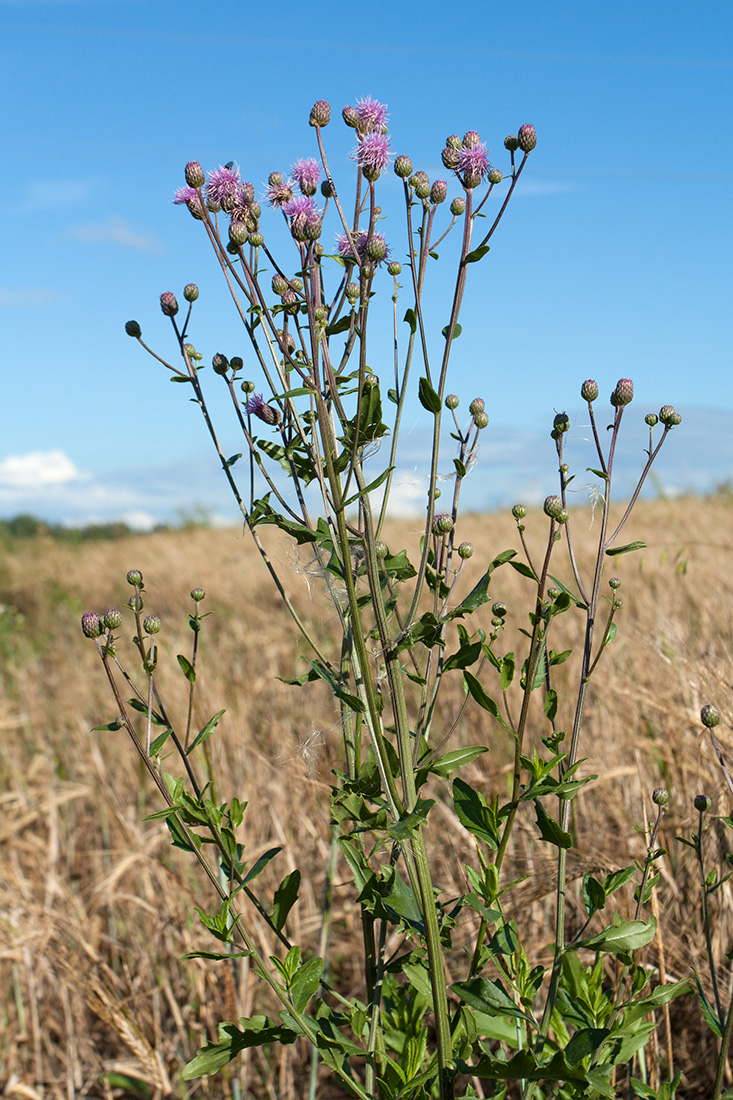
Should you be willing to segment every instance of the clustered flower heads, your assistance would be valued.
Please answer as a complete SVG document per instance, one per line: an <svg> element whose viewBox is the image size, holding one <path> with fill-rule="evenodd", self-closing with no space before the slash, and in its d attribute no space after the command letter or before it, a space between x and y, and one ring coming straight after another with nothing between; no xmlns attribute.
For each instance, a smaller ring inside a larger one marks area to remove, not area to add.
<svg viewBox="0 0 733 1100"><path fill-rule="evenodd" d="M337 249L341 257L352 262L357 263L361 266L370 261L379 264L389 255L389 247L381 233L375 232L369 235L367 231L362 230L352 235L353 249L347 234L340 234L337 238Z"/></svg>

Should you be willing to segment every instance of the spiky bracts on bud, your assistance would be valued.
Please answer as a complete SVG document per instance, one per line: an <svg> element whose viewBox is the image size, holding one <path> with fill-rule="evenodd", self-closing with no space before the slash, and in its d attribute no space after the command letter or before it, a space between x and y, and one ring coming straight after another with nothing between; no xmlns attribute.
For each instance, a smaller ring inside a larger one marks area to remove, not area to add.
<svg viewBox="0 0 733 1100"><path fill-rule="evenodd" d="M147 634L153 635L158 633L161 628L161 621L158 615L148 615L143 622L143 628Z"/></svg>
<svg viewBox="0 0 733 1100"><path fill-rule="evenodd" d="M310 111L309 124L315 127L324 127L329 124L331 117L331 108L329 103L325 100L321 99L314 104Z"/></svg>
<svg viewBox="0 0 733 1100"><path fill-rule="evenodd" d="M232 220L229 225L228 234L230 242L238 248L244 245L249 238L249 232L245 223L238 220Z"/></svg>
<svg viewBox="0 0 733 1100"><path fill-rule="evenodd" d="M654 789L652 796L652 800L654 804L664 809L667 807L669 800L669 794L665 787L659 787Z"/></svg>
<svg viewBox="0 0 733 1100"><path fill-rule="evenodd" d="M520 127L517 136L517 141L519 149L525 153L529 153L536 147L537 139L536 131L534 126L530 124L525 124Z"/></svg>
<svg viewBox="0 0 733 1100"><path fill-rule="evenodd" d="M512 508L512 516L518 521L526 517L527 510L525 506L521 504L515 504Z"/></svg>
<svg viewBox="0 0 733 1100"><path fill-rule="evenodd" d="M382 234L375 232L370 237L366 231L360 231L352 235L354 249L352 249L349 239L345 234L340 234L337 238L337 248L339 253L344 259L361 264L368 258L374 262L379 263L389 255L389 248ZM383 252L380 257L373 254ZM370 249L370 255L368 256L367 244Z"/></svg>
<svg viewBox="0 0 733 1100"><path fill-rule="evenodd" d="M125 323L125 330L128 336L135 338L140 338L141 334L141 328L138 322L134 320L132 320Z"/></svg>
<svg viewBox="0 0 733 1100"><path fill-rule="evenodd" d="M660 409L659 420L667 427L671 427L679 425L681 422L681 415L677 413L673 406L669 405L665 405Z"/></svg>
<svg viewBox="0 0 733 1100"><path fill-rule="evenodd" d="M394 277L399 276L402 270L402 265L397 261L392 261L387 268L388 273Z"/></svg>
<svg viewBox="0 0 733 1100"><path fill-rule="evenodd" d="M347 105L342 110L342 118L348 127L356 129L359 123L359 118L357 110L352 105Z"/></svg>
<svg viewBox="0 0 733 1100"><path fill-rule="evenodd" d="M187 302L191 303L197 300L199 296L199 287L195 284L191 283L186 285L184 288L184 297Z"/></svg>
<svg viewBox="0 0 733 1100"><path fill-rule="evenodd" d="M504 140L504 146L508 151L512 152L516 151L519 146L518 139L516 135L508 135Z"/></svg>
<svg viewBox="0 0 733 1100"><path fill-rule="evenodd" d="M410 186L414 189L416 196L420 199L427 199L430 194L431 187L429 178L426 172L419 170L409 180Z"/></svg>
<svg viewBox="0 0 733 1100"><path fill-rule="evenodd" d="M611 577L608 582L611 589L615 591L620 588L622 583L620 579L615 577Z"/></svg>
<svg viewBox="0 0 733 1100"><path fill-rule="evenodd" d="M143 576L140 570L132 569L127 572L126 579L129 584L134 587L141 587L143 583Z"/></svg>
<svg viewBox="0 0 733 1100"><path fill-rule="evenodd" d="M81 617L81 625L83 634L87 637L93 639L99 637L102 631L100 620L98 615L93 612L86 612Z"/></svg>
<svg viewBox="0 0 733 1100"><path fill-rule="evenodd" d="M694 798L694 806L695 810L702 814L710 810L712 804L712 800L708 795L700 794Z"/></svg>
<svg viewBox="0 0 733 1100"><path fill-rule="evenodd" d="M101 625L105 631L111 631L119 628L122 623L122 613L117 609L109 609L101 619Z"/></svg>
<svg viewBox="0 0 733 1100"><path fill-rule="evenodd" d="M222 353L215 353L212 359L212 366L215 373L222 376L226 374L229 368L229 361L226 355Z"/></svg>
<svg viewBox="0 0 733 1100"><path fill-rule="evenodd" d="M591 403L597 399L599 392L597 381L589 379L584 381L581 387L581 398L587 402Z"/></svg>
<svg viewBox="0 0 733 1100"><path fill-rule="evenodd" d="M307 158L298 161L292 166L291 170L294 178L302 194L306 196L311 196L315 194L318 188L321 176L320 168L318 162L312 158Z"/></svg>
<svg viewBox="0 0 733 1100"><path fill-rule="evenodd" d="M701 720L703 725L707 728L713 728L719 724L721 720L721 715L717 707L707 703L701 710Z"/></svg>
<svg viewBox="0 0 733 1100"><path fill-rule="evenodd" d="M353 306L360 297L360 288L358 283L351 281L345 286L345 294L348 301Z"/></svg>
<svg viewBox="0 0 733 1100"><path fill-rule="evenodd" d="M470 402L469 411L472 416L474 416L485 411L485 402L483 398L477 397Z"/></svg>
<svg viewBox="0 0 733 1100"><path fill-rule="evenodd" d="M375 543L375 554L378 560L385 560L389 555L389 546L383 541L380 540Z"/></svg>
<svg viewBox="0 0 733 1100"><path fill-rule="evenodd" d="M458 197L453 199L450 206L450 212L455 217L461 216L465 213L466 205L466 200L462 197Z"/></svg>
<svg viewBox="0 0 733 1100"><path fill-rule="evenodd" d="M658 418L656 414L650 413L645 416L645 423L652 429L658 422Z"/></svg>
<svg viewBox="0 0 733 1100"><path fill-rule="evenodd" d="M246 404L246 411L270 426L277 426L281 420L281 415L279 409L266 403L261 394L254 394Z"/></svg>
<svg viewBox="0 0 733 1100"><path fill-rule="evenodd" d="M446 139L446 147L457 150L461 148L462 144L462 139L456 134L450 134Z"/></svg>
<svg viewBox="0 0 733 1100"><path fill-rule="evenodd" d="M544 513L550 518L559 521L559 517L563 512L563 504L561 498L556 495L551 495L545 498L543 507Z"/></svg>
<svg viewBox="0 0 733 1100"><path fill-rule="evenodd" d="M441 152L441 160L445 168L452 170L457 170L460 160L459 151L455 148L447 145Z"/></svg>
<svg viewBox="0 0 733 1100"><path fill-rule="evenodd" d="M437 537L441 537L453 531L454 523L452 516L448 513L439 513L434 516L432 527L432 533Z"/></svg>
<svg viewBox="0 0 733 1100"><path fill-rule="evenodd" d="M458 395L454 394L448 394L445 399L445 406L450 410L454 410L459 407L460 401Z"/></svg>
<svg viewBox="0 0 733 1100"><path fill-rule="evenodd" d="M492 604L492 614L496 617L504 619L507 614L507 605L502 601L497 601Z"/></svg>
<svg viewBox="0 0 733 1100"><path fill-rule="evenodd" d="M356 106L357 126L361 133L382 132L386 125L388 117L387 106L369 96L357 101Z"/></svg>
<svg viewBox="0 0 733 1100"><path fill-rule="evenodd" d="M203 187L205 182L205 176L204 171L200 163L196 161L191 161L186 164L184 173L187 185L195 189L199 189Z"/></svg>
<svg viewBox="0 0 733 1100"><path fill-rule="evenodd" d="M401 178L407 178L413 173L413 165L409 156L403 155L399 155L395 157L394 166L394 170L396 175Z"/></svg>
<svg viewBox="0 0 733 1100"><path fill-rule="evenodd" d="M483 430L489 425L489 415L485 412L478 412L473 418L474 424L478 430Z"/></svg>
<svg viewBox="0 0 733 1100"><path fill-rule="evenodd" d="M490 184L496 185L502 182L503 176L502 172L498 169L493 167L489 170L487 178Z"/></svg>
<svg viewBox="0 0 733 1100"><path fill-rule="evenodd" d="M441 180L437 180L433 182L430 192L430 202L436 205L446 201L448 186L447 181Z"/></svg>
<svg viewBox="0 0 733 1100"><path fill-rule="evenodd" d="M457 548L458 557L462 560L468 560L473 555L474 549L472 543L464 540Z"/></svg>
<svg viewBox="0 0 733 1100"><path fill-rule="evenodd" d="M565 433L569 430L570 424L570 420L568 414L564 411L559 413L554 417L553 426L553 430L561 434Z"/></svg>
<svg viewBox="0 0 733 1100"><path fill-rule="evenodd" d="M205 597L205 590L201 588L195 588L191 590L190 595L193 601L197 603L201 602Z"/></svg>
<svg viewBox="0 0 733 1100"><path fill-rule="evenodd" d="M178 312L179 307L175 295L171 292L164 292L160 297L160 304L163 314L170 317L174 317Z"/></svg>
<svg viewBox="0 0 733 1100"><path fill-rule="evenodd" d="M632 380L627 378L623 378L618 381L610 399L612 406L619 408L625 407L632 401L634 393L634 385Z"/></svg>

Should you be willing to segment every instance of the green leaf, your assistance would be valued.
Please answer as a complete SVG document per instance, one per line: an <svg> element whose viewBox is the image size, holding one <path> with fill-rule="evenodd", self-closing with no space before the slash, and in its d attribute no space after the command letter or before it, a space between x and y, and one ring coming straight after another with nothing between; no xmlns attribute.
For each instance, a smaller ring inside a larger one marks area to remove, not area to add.
<svg viewBox="0 0 733 1100"><path fill-rule="evenodd" d="M333 336L349 330L351 326L351 316L344 316L333 324L328 326L326 329L326 336Z"/></svg>
<svg viewBox="0 0 733 1100"><path fill-rule="evenodd" d="M490 245L481 245L472 251L466 256L465 261L466 264L478 262L490 251Z"/></svg>
<svg viewBox="0 0 733 1100"><path fill-rule="evenodd" d="M197 746L210 738L215 730L222 716L226 713L225 709L222 709L209 719L186 751L186 755L189 755Z"/></svg>
<svg viewBox="0 0 733 1100"><path fill-rule="evenodd" d="M409 326L413 335L416 331L417 327L417 319L415 311L409 307L404 315L404 320Z"/></svg>
<svg viewBox="0 0 733 1100"><path fill-rule="evenodd" d="M463 982L453 983L451 989L461 1000L472 1008L491 1016L495 1015L508 1016L534 1023L533 1019L518 1005L504 989L500 981L481 978L476 978Z"/></svg>
<svg viewBox="0 0 733 1100"><path fill-rule="evenodd" d="M488 805L483 795L471 787L462 779L458 778L454 780L452 789L455 809L460 822L472 835L482 840L494 851L498 851L499 841L497 826L494 812Z"/></svg>
<svg viewBox="0 0 733 1100"><path fill-rule="evenodd" d="M698 997L703 1017L708 1027L717 1038L721 1039L723 1034L723 1024L706 995L703 989L698 976L697 971L693 969L695 981L697 987Z"/></svg>
<svg viewBox="0 0 733 1100"><path fill-rule="evenodd" d="M424 823L430 810L435 803L435 799L425 799L419 798L413 810L393 824L388 827L387 834L391 839L402 842L406 840L413 835L417 827Z"/></svg>
<svg viewBox="0 0 733 1100"><path fill-rule="evenodd" d="M462 327L459 323L455 323L453 330L453 339L457 339L461 335L462 331ZM450 330L450 326L445 326L442 330L442 334L445 339L447 339Z"/></svg>
<svg viewBox="0 0 733 1100"><path fill-rule="evenodd" d="M387 397L393 404L398 405L399 401L397 390L393 388L389 388L387 392Z"/></svg>
<svg viewBox="0 0 733 1100"><path fill-rule="evenodd" d="M497 703L492 698L488 696L484 689L476 677L468 671L464 671L464 680L472 697L480 706L502 722Z"/></svg>
<svg viewBox="0 0 733 1100"><path fill-rule="evenodd" d="M147 716L148 712L148 706L136 698L128 699L129 706L136 711ZM154 709L151 713L151 720L152 724L165 727L167 724L159 714Z"/></svg>
<svg viewBox="0 0 733 1100"><path fill-rule="evenodd" d="M314 958L305 963L296 973L289 990L295 1007L298 1012L304 1012L308 1004L317 991L320 984L324 963L322 958Z"/></svg>
<svg viewBox="0 0 733 1100"><path fill-rule="evenodd" d="M205 951L201 950L187 953L179 957L182 961L197 958L201 958L220 961L230 961L237 958L250 957L252 953L246 950L234 952L221 952Z"/></svg>
<svg viewBox="0 0 733 1100"><path fill-rule="evenodd" d="M276 930L281 931L293 906L297 899L301 876L297 869L285 877L275 892L272 920Z"/></svg>
<svg viewBox="0 0 733 1100"><path fill-rule="evenodd" d="M274 847L261 854L246 874L243 880L242 885L246 884L254 880L274 857L282 850L282 847Z"/></svg>
<svg viewBox="0 0 733 1100"><path fill-rule="evenodd" d="M609 548L604 552L609 556L616 556L640 549L646 548L647 544L642 541L638 540L619 547Z"/></svg>
<svg viewBox="0 0 733 1100"><path fill-rule="evenodd" d="M492 574L496 568L509 561L517 555L515 550L507 550L498 555L491 563L481 579L465 599L445 617L445 621L449 621L455 618L471 613L489 600L488 590Z"/></svg>
<svg viewBox="0 0 733 1100"><path fill-rule="evenodd" d="M177 660L187 680L192 684L196 682L196 673L194 668L190 661L182 654L177 655Z"/></svg>
<svg viewBox="0 0 733 1100"><path fill-rule="evenodd" d="M502 692L506 692L513 680L515 669L515 662L513 654L507 654L501 659L500 676L500 685Z"/></svg>
<svg viewBox="0 0 733 1100"><path fill-rule="evenodd" d="M481 657L482 647L480 642L465 644L455 653L446 658L443 667L444 673L453 669L464 669L475 662Z"/></svg>
<svg viewBox="0 0 733 1100"><path fill-rule="evenodd" d="M226 465L228 468L233 466L238 460L242 458L242 453L238 453L233 455L228 459L226 461Z"/></svg>
<svg viewBox="0 0 733 1100"><path fill-rule="evenodd" d="M572 845L572 839L570 834L562 830L559 824L547 814L539 800L535 798L534 802L537 816L537 823L543 840L561 849L569 849Z"/></svg>
<svg viewBox="0 0 733 1100"><path fill-rule="evenodd" d="M419 399L422 406L428 411L435 415L439 414L441 407L441 401L439 396L427 380L427 378L421 377L419 381Z"/></svg>
<svg viewBox="0 0 733 1100"><path fill-rule="evenodd" d="M604 646L609 644L615 639L617 632L617 625L612 621L609 625L603 642Z"/></svg>
<svg viewBox="0 0 733 1100"><path fill-rule="evenodd" d="M150 757L155 756L159 754L166 741L173 731L169 728L164 731L160 734L151 742L150 749Z"/></svg>
<svg viewBox="0 0 733 1100"><path fill-rule="evenodd" d="M644 946L651 941L656 933L657 925L656 919L652 917L648 922L637 920L622 922L610 926L604 929L596 935L576 944L577 949L583 947L606 951L613 954L633 952Z"/></svg>
<svg viewBox="0 0 733 1100"><path fill-rule="evenodd" d="M439 757L427 767L418 766L416 781L419 781L422 776L426 777L430 772L446 779L451 773L489 750L483 746L478 746L453 750Z"/></svg>
<svg viewBox="0 0 733 1100"><path fill-rule="evenodd" d="M465 464L457 458L453 459L455 469L458 477L461 478L465 478L467 475L467 470Z"/></svg>
<svg viewBox="0 0 733 1100"><path fill-rule="evenodd" d="M410 579L416 576L416 570L408 559L406 550L402 550L398 554L389 556L385 558L382 564L385 571L389 574L393 574L398 581Z"/></svg>
<svg viewBox="0 0 733 1100"><path fill-rule="evenodd" d="M235 1058L240 1051L247 1048L273 1043L288 1044L294 1042L297 1037L296 1033L288 1028L276 1024L266 1016L259 1015L249 1018L242 1018L236 1023L219 1023L219 1042L206 1044L184 1068L182 1075L185 1081L216 1072Z"/></svg>
<svg viewBox="0 0 733 1100"><path fill-rule="evenodd" d="M511 561L509 564L521 575L536 582L539 580L533 570L525 563L520 561Z"/></svg>
<svg viewBox="0 0 733 1100"><path fill-rule="evenodd" d="M342 503L345 508L360 498L378 488L387 478L394 469L394 466L389 466L374 480L369 484Z"/></svg>
<svg viewBox="0 0 733 1100"><path fill-rule="evenodd" d="M92 727L92 732L100 731L113 732L119 731L122 727L122 723L118 721L112 721L112 722L96 727Z"/></svg>
<svg viewBox="0 0 733 1100"><path fill-rule="evenodd" d="M576 1031L565 1047L565 1055L568 1062L572 1065L576 1065L584 1058L598 1050L610 1033L607 1028L584 1028Z"/></svg>
<svg viewBox="0 0 733 1100"><path fill-rule="evenodd" d="M587 610L588 605L581 600L569 589L560 581L550 574L549 578L552 582L554 586L558 588L568 596L577 607L583 610Z"/></svg>

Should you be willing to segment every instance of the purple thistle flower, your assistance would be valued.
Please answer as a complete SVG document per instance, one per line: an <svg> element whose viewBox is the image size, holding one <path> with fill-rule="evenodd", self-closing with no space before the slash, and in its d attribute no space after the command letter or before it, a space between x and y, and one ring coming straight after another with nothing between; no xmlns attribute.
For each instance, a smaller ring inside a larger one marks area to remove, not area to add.
<svg viewBox="0 0 733 1100"><path fill-rule="evenodd" d="M191 202L198 202L199 197L196 189L190 186L185 186L176 190L172 202L178 205L185 204L187 205Z"/></svg>
<svg viewBox="0 0 733 1100"><path fill-rule="evenodd" d="M366 261L380 263L389 257L389 248L382 234L375 232L370 237L366 231L360 230L352 235L356 256L346 234L340 234L337 238L337 249L341 257L345 260L362 264Z"/></svg>
<svg viewBox="0 0 733 1100"><path fill-rule="evenodd" d="M304 241L310 239L316 239L320 234L320 229L322 214L315 205L311 196L302 195L294 197L282 207L283 211L291 220L291 231L295 240Z"/></svg>
<svg viewBox="0 0 733 1100"><path fill-rule="evenodd" d="M276 178L270 183L265 193L265 198L269 204L274 209L282 208L293 199L293 180L284 180L280 174L275 174Z"/></svg>
<svg viewBox="0 0 733 1100"><path fill-rule="evenodd" d="M385 125L388 117L387 106L368 96L358 101L355 108L358 118L358 128L362 133L380 132Z"/></svg>
<svg viewBox="0 0 733 1100"><path fill-rule="evenodd" d="M477 187L490 170L491 166L488 159L485 142L462 148L458 153L458 165L456 170L462 175L464 186L469 189Z"/></svg>
<svg viewBox="0 0 733 1100"><path fill-rule="evenodd" d="M280 423L281 417L279 410L267 404L264 400L261 394L253 394L251 398L246 402L245 408L246 412L255 416L259 419L271 426L276 426Z"/></svg>
<svg viewBox="0 0 733 1100"><path fill-rule="evenodd" d="M246 217L251 214L251 208L255 201L255 191L253 185L243 180L238 186L234 198L234 202L230 212L233 221L245 221Z"/></svg>
<svg viewBox="0 0 733 1100"><path fill-rule="evenodd" d="M389 136L380 133L372 132L367 134L362 138L353 155L361 168L373 173L379 173L385 170L388 165L390 153L389 148Z"/></svg>
<svg viewBox="0 0 733 1100"><path fill-rule="evenodd" d="M307 158L300 160L293 165L291 170L294 178L302 194L306 196L310 196L316 193L321 176L319 164L314 158Z"/></svg>
<svg viewBox="0 0 733 1100"><path fill-rule="evenodd" d="M222 167L209 173L208 182L206 186L207 199L225 210L231 210L235 204L240 184L239 170L226 167Z"/></svg>

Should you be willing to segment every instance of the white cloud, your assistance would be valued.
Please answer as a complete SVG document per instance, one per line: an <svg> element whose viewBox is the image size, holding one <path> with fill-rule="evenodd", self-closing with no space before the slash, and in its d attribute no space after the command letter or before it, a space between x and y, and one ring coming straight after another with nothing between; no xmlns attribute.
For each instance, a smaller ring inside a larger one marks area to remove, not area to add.
<svg viewBox="0 0 733 1100"><path fill-rule="evenodd" d="M33 307L44 307L53 304L62 299L63 295L56 291L35 287L28 287L24 288L0 288L0 309L9 309L28 306Z"/></svg>
<svg viewBox="0 0 733 1100"><path fill-rule="evenodd" d="M86 480L90 476L78 470L70 458L61 449L43 452L35 451L20 455L9 456L0 462L0 495L7 496L13 495L19 491L24 493L46 490L53 487Z"/></svg>
<svg viewBox="0 0 733 1100"><path fill-rule="evenodd" d="M74 227L69 230L67 235L75 239L95 243L111 243L135 250L156 253L162 251L162 245L157 239L143 235L123 219L115 216L110 216L104 222L91 223Z"/></svg>
<svg viewBox="0 0 733 1100"><path fill-rule="evenodd" d="M29 184L23 205L36 211L44 211L63 206L74 205L88 201L92 196L94 188L90 181L82 180L39 180Z"/></svg>

